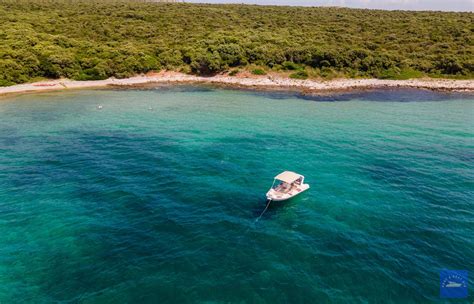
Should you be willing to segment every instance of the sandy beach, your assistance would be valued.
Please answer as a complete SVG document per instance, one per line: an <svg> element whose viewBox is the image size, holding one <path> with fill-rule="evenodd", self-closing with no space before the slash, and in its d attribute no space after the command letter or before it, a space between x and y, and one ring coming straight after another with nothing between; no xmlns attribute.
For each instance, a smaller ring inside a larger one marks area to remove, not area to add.
<svg viewBox="0 0 474 304"><path fill-rule="evenodd" d="M451 91L474 92L474 80L464 80L432 79L428 78L424 79L398 80L363 79L357 79L313 80L298 80L285 77L275 74L258 76L247 73L242 73L236 76L220 75L209 77L203 77L168 71L163 71L159 73L153 73L122 79L109 78L105 80L87 81L78 81L66 79L51 80L10 86L6 87L0 87L0 95L30 92L88 88L95 88L111 86L117 86L121 87L151 84L196 83L224 85L247 88L262 89L282 89L299 90L308 93L317 93L346 90L357 89L398 88L414 88L444 91Z"/></svg>

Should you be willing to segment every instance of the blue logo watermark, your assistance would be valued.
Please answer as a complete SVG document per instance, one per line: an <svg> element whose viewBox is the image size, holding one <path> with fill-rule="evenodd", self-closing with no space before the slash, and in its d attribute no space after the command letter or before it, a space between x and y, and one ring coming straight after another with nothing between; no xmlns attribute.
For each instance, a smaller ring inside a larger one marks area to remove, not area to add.
<svg viewBox="0 0 474 304"><path fill-rule="evenodd" d="M440 298L468 298L468 270L441 270L440 275Z"/></svg>

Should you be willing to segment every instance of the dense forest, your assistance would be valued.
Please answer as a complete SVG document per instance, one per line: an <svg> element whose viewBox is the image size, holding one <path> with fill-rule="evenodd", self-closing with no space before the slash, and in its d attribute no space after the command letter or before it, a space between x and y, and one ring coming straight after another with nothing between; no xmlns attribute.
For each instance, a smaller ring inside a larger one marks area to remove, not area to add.
<svg viewBox="0 0 474 304"><path fill-rule="evenodd" d="M227 72L234 76L242 68L262 75L271 70L290 73L293 78L342 77L370 77L399 79L426 76L437 77L474 78L474 13L460 13L388 11L335 8L315 8L239 5L221 5L124 1L51 1L29 0L10 1L0 0L0 86L26 82L41 78L54 78L65 77L82 80L103 79L113 76L120 78L156 70L167 69L203 75Z"/></svg>

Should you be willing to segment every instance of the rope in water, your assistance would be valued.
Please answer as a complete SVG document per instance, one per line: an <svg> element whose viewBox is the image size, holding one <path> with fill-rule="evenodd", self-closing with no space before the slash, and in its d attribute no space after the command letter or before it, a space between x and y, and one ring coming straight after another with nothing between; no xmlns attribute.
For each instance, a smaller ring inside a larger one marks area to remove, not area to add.
<svg viewBox="0 0 474 304"><path fill-rule="evenodd" d="M270 205L270 203L273 201L270 199L268 199L268 202L265 208L258 218L257 218L255 222L258 222L263 215L267 210Z"/></svg>

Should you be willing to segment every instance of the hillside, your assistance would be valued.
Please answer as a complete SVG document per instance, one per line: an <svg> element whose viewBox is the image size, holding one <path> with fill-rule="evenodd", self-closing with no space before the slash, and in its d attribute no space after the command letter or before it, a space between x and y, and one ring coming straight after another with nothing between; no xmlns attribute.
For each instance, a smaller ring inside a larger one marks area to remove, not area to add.
<svg viewBox="0 0 474 304"><path fill-rule="evenodd" d="M0 1L0 86L26 82L43 77L50 78L65 77L80 80L103 79L113 76L121 78L153 70L168 69L203 75L209 75L238 68L287 71L297 77L367 77L399 79L424 76L462 78L474 78L474 13L415 12L362 10L335 8L314 8L236 5L174 4L137 2L47 1Z"/></svg>

